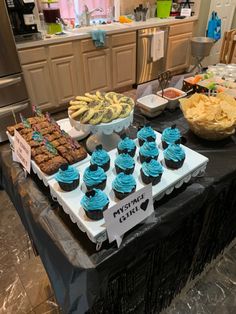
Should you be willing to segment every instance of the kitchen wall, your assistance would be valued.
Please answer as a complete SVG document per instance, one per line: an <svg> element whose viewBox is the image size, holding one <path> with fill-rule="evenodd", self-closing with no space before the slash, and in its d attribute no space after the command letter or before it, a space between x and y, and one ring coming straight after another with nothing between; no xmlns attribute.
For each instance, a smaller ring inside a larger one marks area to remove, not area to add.
<svg viewBox="0 0 236 314"><path fill-rule="evenodd" d="M206 35L206 31L208 23L208 19L211 2L211 0L205 0L201 1L198 18L198 21L195 28L194 34L197 36L204 36Z"/></svg>
<svg viewBox="0 0 236 314"><path fill-rule="evenodd" d="M232 24L232 29L236 28L236 9L235 12Z"/></svg>
<svg viewBox="0 0 236 314"><path fill-rule="evenodd" d="M154 5L156 2L156 0L145 1L141 0L120 0L121 6L121 14L126 14L133 13L133 9L138 6L138 5L142 3L144 5L146 5L149 1L150 5Z"/></svg>

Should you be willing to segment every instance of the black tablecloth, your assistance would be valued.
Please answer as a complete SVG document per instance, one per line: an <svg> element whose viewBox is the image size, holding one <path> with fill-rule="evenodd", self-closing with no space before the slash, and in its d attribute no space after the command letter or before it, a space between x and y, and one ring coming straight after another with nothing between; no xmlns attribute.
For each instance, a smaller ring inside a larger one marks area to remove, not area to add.
<svg viewBox="0 0 236 314"><path fill-rule="evenodd" d="M0 184L7 191L39 253L54 289L57 300L65 313L159 313L188 282L202 271L205 265L218 255L236 236L236 137L216 143L201 140L191 133L180 111L166 112L149 122L158 132L175 123L182 133L185 145L201 153L210 159L205 175L195 179L154 204L155 212L145 223L138 226L125 235L121 246L118 250L115 244L104 243L100 251L96 251L95 246L70 220L57 203L52 200L49 194L49 190L34 176L25 178L24 174L20 166L12 161L11 153L8 146L2 146L0 150ZM135 126L144 122L143 117L136 113L135 118ZM136 133L135 129L131 129L131 133Z"/></svg>

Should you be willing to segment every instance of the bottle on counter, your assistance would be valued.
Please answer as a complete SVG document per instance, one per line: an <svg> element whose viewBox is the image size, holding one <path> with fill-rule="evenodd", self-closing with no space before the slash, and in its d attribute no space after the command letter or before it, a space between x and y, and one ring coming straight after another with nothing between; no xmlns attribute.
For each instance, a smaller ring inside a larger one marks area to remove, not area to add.
<svg viewBox="0 0 236 314"><path fill-rule="evenodd" d="M42 0L43 8L43 12L44 18L46 25L47 33L50 34L61 33L62 31L62 26L59 22L61 19L60 8L59 10L58 3L57 5L58 0Z"/></svg>

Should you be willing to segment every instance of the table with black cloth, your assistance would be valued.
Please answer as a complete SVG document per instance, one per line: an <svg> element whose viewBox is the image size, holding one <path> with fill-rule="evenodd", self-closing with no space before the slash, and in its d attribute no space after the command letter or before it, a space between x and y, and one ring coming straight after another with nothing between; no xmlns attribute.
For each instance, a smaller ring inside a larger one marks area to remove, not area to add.
<svg viewBox="0 0 236 314"><path fill-rule="evenodd" d="M181 131L187 146L209 158L209 162L204 176L196 178L171 194L154 203L155 213L144 223L139 225L124 236L121 248L117 248L115 243L104 242L100 251L96 251L95 245L77 227L50 196L49 190L33 175L26 178L19 164L13 162L9 145L2 145L0 151L0 185L6 190L17 210L25 227L41 258L49 277L55 293L56 298L64 313L158 313L169 304L174 297L190 281L202 272L206 264L211 262L236 237L236 137L234 136L224 141L214 143L201 140L190 132L180 110L173 112L165 111L162 115L150 121L151 125L159 132L174 123ZM143 118L136 112L135 117L135 126L143 122ZM133 134L137 130L133 128L129 131Z"/></svg>

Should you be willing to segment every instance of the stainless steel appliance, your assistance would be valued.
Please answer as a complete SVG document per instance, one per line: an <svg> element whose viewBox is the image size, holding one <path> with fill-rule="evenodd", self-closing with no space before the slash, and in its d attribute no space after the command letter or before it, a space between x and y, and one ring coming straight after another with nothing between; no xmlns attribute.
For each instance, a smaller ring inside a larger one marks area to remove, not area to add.
<svg viewBox="0 0 236 314"><path fill-rule="evenodd" d="M166 57L168 38L169 27L164 26L162 27L157 27L139 30L137 34L138 38L137 39L137 76L136 80L137 84L139 84L150 81L156 79L158 75L166 69ZM160 30L164 31L164 57L154 63L151 56L151 48L153 35Z"/></svg>
<svg viewBox="0 0 236 314"><path fill-rule="evenodd" d="M19 61L18 56L10 23L5 2L5 1L0 0L0 10L1 14L0 23L0 89L0 142L6 140L6 126L10 125L15 123L15 119L20 122L19 113L23 113L25 116L31 114L31 107L29 102L26 88L21 68Z"/></svg>
<svg viewBox="0 0 236 314"><path fill-rule="evenodd" d="M33 11L35 7L35 0L0 0L7 3L6 4L13 32L16 41L29 40L35 40L43 38L41 34L38 30Z"/></svg>

